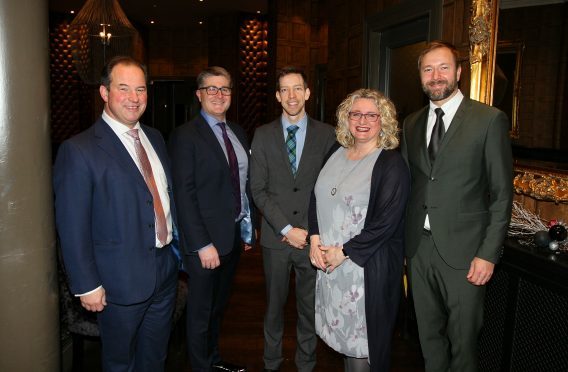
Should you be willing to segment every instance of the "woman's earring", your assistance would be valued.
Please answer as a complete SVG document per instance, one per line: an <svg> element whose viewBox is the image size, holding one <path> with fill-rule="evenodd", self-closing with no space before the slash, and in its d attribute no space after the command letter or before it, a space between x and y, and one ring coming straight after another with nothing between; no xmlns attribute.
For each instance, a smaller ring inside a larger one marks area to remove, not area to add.
<svg viewBox="0 0 568 372"><path fill-rule="evenodd" d="M380 135L379 133L380 137L382 137L384 136L384 132L382 131L380 131Z"/></svg>

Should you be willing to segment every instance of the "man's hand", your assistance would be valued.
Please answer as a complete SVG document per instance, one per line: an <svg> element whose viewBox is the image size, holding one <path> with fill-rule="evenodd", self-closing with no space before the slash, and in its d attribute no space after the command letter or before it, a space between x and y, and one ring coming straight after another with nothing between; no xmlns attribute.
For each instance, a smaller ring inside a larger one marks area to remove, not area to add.
<svg viewBox="0 0 568 372"><path fill-rule="evenodd" d="M198 252L202 267L205 269L214 269L220 266L220 261L218 253L215 247L212 245L205 248L200 249Z"/></svg>
<svg viewBox="0 0 568 372"><path fill-rule="evenodd" d="M476 257L471 261L470 269L467 275L467 280L474 285L478 286L485 285L490 279L493 273L494 268L495 264L480 258Z"/></svg>
<svg viewBox="0 0 568 372"><path fill-rule="evenodd" d="M101 287L93 292L79 297L82 305L86 310L94 312L98 312L103 311L105 306L107 305L106 300L105 288Z"/></svg>
<svg viewBox="0 0 568 372"><path fill-rule="evenodd" d="M307 244L306 237L307 239L307 231L303 229L294 227L286 234L285 238L286 242L295 248L299 249L303 249Z"/></svg>
<svg viewBox="0 0 568 372"><path fill-rule="evenodd" d="M253 248L252 245L245 243L243 243L244 252L245 251L247 251L252 249Z"/></svg>

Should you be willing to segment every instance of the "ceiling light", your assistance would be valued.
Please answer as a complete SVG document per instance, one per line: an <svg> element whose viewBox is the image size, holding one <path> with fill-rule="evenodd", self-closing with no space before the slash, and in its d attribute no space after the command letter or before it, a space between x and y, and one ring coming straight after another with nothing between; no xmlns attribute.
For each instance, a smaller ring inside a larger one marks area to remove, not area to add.
<svg viewBox="0 0 568 372"><path fill-rule="evenodd" d="M69 26L69 38L71 52L75 66L79 75L83 81L89 84L97 84L100 79L100 71L109 59L118 55L133 55L133 39L139 37L137 31L129 21L117 0L87 0Z"/></svg>

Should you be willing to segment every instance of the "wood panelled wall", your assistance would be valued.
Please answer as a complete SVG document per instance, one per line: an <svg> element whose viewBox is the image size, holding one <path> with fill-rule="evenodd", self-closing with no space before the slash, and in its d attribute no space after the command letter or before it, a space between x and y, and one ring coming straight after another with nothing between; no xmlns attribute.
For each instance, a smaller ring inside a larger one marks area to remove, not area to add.
<svg viewBox="0 0 568 372"><path fill-rule="evenodd" d="M545 148L568 149L568 143L566 139L568 124L568 118L565 112L568 100L568 58L568 4L555 4L544 6L536 6L502 10L499 20L499 41L523 41L524 49L522 61L519 118L519 137L515 142L520 145L531 148Z"/></svg>
<svg viewBox="0 0 568 372"><path fill-rule="evenodd" d="M328 80L326 118L330 123L333 119L336 107L350 92L362 87L364 36L364 23L366 18L377 13L388 10L396 6L400 6L422 0L329 0L329 29ZM471 5L471 0L441 0L443 4L442 39L449 41L456 45L459 49L463 58L461 82L460 87L465 95L469 95L469 81L470 77L468 65L469 41L469 28ZM416 89L421 89L417 83Z"/></svg>
<svg viewBox="0 0 568 372"><path fill-rule="evenodd" d="M181 28L169 28L166 26L161 26L151 27L148 31L148 70L149 74L152 78L161 77L159 78L187 77L196 76L208 63L208 34L206 25L194 25Z"/></svg>
<svg viewBox="0 0 568 372"><path fill-rule="evenodd" d="M272 23L272 29L275 35L269 39L274 43L271 65L272 71L272 80L269 86L270 91L268 95L268 110L275 117L281 113L281 108L274 97L275 87L274 77L277 69L290 65L304 69L307 75L309 86L312 92L312 96L305 106L309 114L315 112L315 73L317 65L326 64L328 60L328 9L326 5L330 2L323 0L312 0L308 1L296 0L277 0L269 2L270 11L274 16Z"/></svg>

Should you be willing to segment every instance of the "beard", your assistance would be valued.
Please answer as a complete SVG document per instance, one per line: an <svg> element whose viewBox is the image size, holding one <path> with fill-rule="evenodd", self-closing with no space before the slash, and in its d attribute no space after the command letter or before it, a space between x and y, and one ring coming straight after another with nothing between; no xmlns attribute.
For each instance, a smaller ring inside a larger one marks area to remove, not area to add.
<svg viewBox="0 0 568 372"><path fill-rule="evenodd" d="M443 100L451 96L453 92L457 89L457 80L450 81L443 79L439 79L437 80L432 80L422 85L422 88L424 92L432 102ZM433 88L431 87L436 84L445 84L444 88Z"/></svg>

